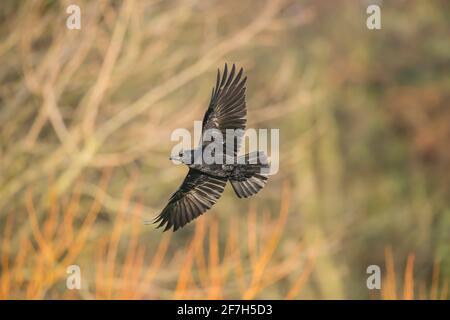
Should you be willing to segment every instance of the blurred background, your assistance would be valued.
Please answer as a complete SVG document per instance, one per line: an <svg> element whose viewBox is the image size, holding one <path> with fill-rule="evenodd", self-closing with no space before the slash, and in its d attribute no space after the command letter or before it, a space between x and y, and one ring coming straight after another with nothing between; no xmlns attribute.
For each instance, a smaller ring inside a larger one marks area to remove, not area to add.
<svg viewBox="0 0 450 320"><path fill-rule="evenodd" d="M212 299L447 299L450 273L450 40L449 1L199 1L20 1L4 0L0 10L0 299L162 299L185 298ZM180 184L188 169L173 165L167 158L174 144L169 137L174 128L193 129L193 121L202 119L217 72L227 62L243 66L247 75L248 128L280 128L280 171L256 197L240 201L228 185L220 201L206 214L176 233L163 233L142 221L153 218ZM366 8L370 3L381 6L382 30L368 30ZM67 7L73 3L81 7L81 30L66 29ZM81 290L66 289L67 266L78 265L81 270ZM368 265L379 265L382 273L381 290L367 290Z"/></svg>

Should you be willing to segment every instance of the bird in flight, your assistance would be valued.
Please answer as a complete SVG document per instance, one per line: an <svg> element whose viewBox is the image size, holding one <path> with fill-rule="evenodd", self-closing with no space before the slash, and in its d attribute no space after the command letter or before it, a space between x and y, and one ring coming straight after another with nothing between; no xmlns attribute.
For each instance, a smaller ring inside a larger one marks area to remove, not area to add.
<svg viewBox="0 0 450 320"><path fill-rule="evenodd" d="M236 73L236 69L234 63L229 73L227 64L225 64L222 77L219 69L217 75L216 85L212 90L209 106L204 116L202 124L202 139L197 149L181 151L178 156L169 158L173 160L177 160L189 167L189 171L183 182L176 192L172 195L164 209L154 220L158 228L164 227L164 231L171 229L175 231L209 210L218 200L229 180L238 198L246 198L255 194L263 188L267 182L269 166L266 155L262 152L258 151L239 156L237 155L242 139L246 124L246 117L247 113L245 97L245 85L247 77L243 77L243 68ZM197 161L202 155L202 151L208 148L214 150L212 155L216 156L217 150L225 152L218 154L218 158L224 160L211 163L204 163L204 161ZM205 138L206 132L211 131L219 132L226 136L230 128L239 133L232 136L232 141L225 139Z"/></svg>

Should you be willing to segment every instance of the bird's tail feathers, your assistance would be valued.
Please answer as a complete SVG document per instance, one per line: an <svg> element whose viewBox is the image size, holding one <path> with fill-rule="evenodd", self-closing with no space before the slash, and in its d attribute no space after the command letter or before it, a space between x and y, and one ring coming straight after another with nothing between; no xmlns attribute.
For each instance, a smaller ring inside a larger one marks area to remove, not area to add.
<svg viewBox="0 0 450 320"><path fill-rule="evenodd" d="M229 179L236 194L240 198L246 198L256 194L264 187L268 179L268 175L270 168L267 157L264 152L260 151L255 151L257 152L252 152L245 155L241 156L241 162L238 161L238 163L242 163L245 159L245 177L237 179Z"/></svg>

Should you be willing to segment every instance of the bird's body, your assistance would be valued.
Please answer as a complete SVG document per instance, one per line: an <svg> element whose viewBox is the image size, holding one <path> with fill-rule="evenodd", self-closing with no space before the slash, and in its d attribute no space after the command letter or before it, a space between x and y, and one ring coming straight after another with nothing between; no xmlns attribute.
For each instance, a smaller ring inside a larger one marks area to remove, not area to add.
<svg viewBox="0 0 450 320"><path fill-rule="evenodd" d="M184 163L190 168L211 176L233 180L242 181L248 178L253 174L259 172L266 160L264 153L261 152L257 153L251 153L243 157L223 155L221 163L211 163L209 164L204 162L196 163L192 161ZM203 148L185 151L185 153L192 154L198 153L199 154L203 154ZM250 155L253 158L249 158ZM240 160L243 163L239 163Z"/></svg>
<svg viewBox="0 0 450 320"><path fill-rule="evenodd" d="M189 167L189 172L179 189L173 194L165 208L155 219L155 223L159 223L158 227L165 226L164 232L171 228L175 231L205 212L219 199L228 181L232 184L234 191L239 198L245 198L255 194L264 187L267 180L267 172L269 167L265 153L257 151L241 156L237 155L241 143L246 122L245 84L246 77L241 80L243 69L235 76L235 65L228 76L227 64L225 65L223 77L220 77L220 71L218 71L216 86L213 90L210 103L203 120L202 130L203 132L201 145L196 149L181 151L178 156L172 158L180 161ZM225 137L229 129L236 130L231 139L218 139L217 132ZM206 134L213 132L207 139Z"/></svg>

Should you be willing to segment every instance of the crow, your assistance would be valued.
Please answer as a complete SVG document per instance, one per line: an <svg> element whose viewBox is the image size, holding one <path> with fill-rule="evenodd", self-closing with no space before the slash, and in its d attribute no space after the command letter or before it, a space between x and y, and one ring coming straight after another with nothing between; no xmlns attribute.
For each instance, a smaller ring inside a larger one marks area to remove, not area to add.
<svg viewBox="0 0 450 320"><path fill-rule="evenodd" d="M154 219L154 223L159 224L157 228L164 227L164 232L173 227L173 231L177 230L204 213L216 203L224 190L226 183L230 182L238 198L246 198L255 194L264 187L267 181L269 165L265 153L260 151L252 152L241 156L237 155L242 139L246 124L246 116L245 85L247 77L243 77L243 68L236 75L236 68L234 63L229 74L227 64L225 64L222 77L218 68L216 85L212 90L210 102L202 122L202 139L197 149L181 151L176 157L170 157L169 159L179 161L189 167L189 171L183 182L176 192L171 196L166 206L158 216ZM221 163L212 163L208 164L203 161L195 161L202 153L211 143L220 144L217 150L213 148L213 153L224 151L223 155L218 153ZM227 129L232 129L239 133L232 136L232 140L225 138L219 140L214 135L209 139L205 139L205 133L209 131L218 131L225 136L228 134Z"/></svg>

